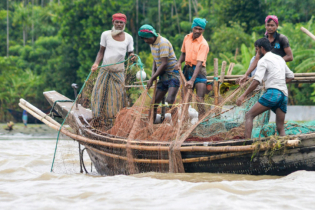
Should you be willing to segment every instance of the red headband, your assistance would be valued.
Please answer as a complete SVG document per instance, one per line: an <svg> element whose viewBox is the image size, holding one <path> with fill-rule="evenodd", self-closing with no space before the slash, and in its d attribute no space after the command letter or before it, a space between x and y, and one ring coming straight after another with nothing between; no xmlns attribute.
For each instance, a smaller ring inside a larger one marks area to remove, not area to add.
<svg viewBox="0 0 315 210"><path fill-rule="evenodd" d="M114 22L116 20L122 21L126 23L127 19L126 15L125 15L121 13L117 13L113 15L112 16L112 22Z"/></svg>
<svg viewBox="0 0 315 210"><path fill-rule="evenodd" d="M278 27L278 20L277 16L273 15L268 15L265 19L265 23L267 23L269 19L272 19L276 24Z"/></svg>

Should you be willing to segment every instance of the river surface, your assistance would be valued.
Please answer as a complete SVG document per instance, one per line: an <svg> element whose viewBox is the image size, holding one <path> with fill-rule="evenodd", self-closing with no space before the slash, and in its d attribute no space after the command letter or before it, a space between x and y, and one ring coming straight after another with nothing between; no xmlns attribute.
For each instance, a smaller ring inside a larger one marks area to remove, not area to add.
<svg viewBox="0 0 315 210"><path fill-rule="evenodd" d="M90 210L97 209L229 209L315 209L315 172L299 171L284 177L217 174L201 173L197 174L169 174L149 173L130 176L116 176L106 177L76 173L77 174L59 174L49 172L55 147L55 138L42 136L21 135L17 134L9 136L0 134L0 209L86 209Z"/></svg>

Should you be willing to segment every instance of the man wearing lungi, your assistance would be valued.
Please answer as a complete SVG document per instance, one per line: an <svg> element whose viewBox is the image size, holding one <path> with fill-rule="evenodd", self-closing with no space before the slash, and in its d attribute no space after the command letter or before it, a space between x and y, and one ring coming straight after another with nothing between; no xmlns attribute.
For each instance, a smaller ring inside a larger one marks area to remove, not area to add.
<svg viewBox="0 0 315 210"><path fill-rule="evenodd" d="M125 70L124 63L114 64L125 60L126 53L130 56L134 55L133 52L134 48L134 44L132 36L124 31L127 19L125 15L120 13L112 15L112 20L113 26L111 30L104 31L101 36L100 48L95 61L91 69L92 72L96 71L101 60L103 60L102 65L115 64L100 69L92 94L91 101L92 112L94 118L101 117L108 121L114 120L116 114L125 106Z"/></svg>
<svg viewBox="0 0 315 210"><path fill-rule="evenodd" d="M265 85L266 91L251 109L245 116L245 138L247 139L251 138L251 136L253 125L253 119L258 115L266 111L271 109L276 115L276 122L277 130L280 136L285 136L284 125L285 115L287 111L288 95L288 90L286 84L287 83L294 79L294 74L288 67L282 57L271 52L272 48L270 41L266 38L262 38L257 40L258 56L262 57L258 62L257 69L254 76L254 79L248 88L237 100L237 105L240 106L248 94L252 92L258 85L265 81Z"/></svg>

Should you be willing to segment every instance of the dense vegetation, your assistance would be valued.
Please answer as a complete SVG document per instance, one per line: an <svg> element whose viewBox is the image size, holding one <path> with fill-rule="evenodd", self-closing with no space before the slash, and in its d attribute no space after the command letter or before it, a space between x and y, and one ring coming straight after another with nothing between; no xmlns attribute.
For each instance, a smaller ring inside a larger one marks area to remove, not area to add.
<svg viewBox="0 0 315 210"><path fill-rule="evenodd" d="M159 33L169 39L173 45L177 56L179 56L181 44L185 34L190 33L191 21L196 16L205 18L209 21L204 36L210 45L210 51L207 62L207 71L210 76L213 68L213 58L218 57L220 62L224 61L237 63L233 74L240 74L245 72L254 53L253 42L264 35L264 19L267 14L273 14L278 16L280 25L279 32L285 34L289 39L295 60L287 64L296 72L313 72L315 68L315 42L298 29L303 26L315 34L315 27L312 16L315 12L315 0L228 0L224 1L216 0L121 0L117 1L107 0L7 0L0 2L0 72L0 122L8 119L6 108L18 109L18 99L22 97L41 108L47 108L48 104L44 100L42 92L46 90L56 90L73 99L73 93L70 86L73 81L82 84L87 75L99 49L100 34L105 30L112 28L111 15L117 12L125 13L128 18L126 31L134 37L136 53L140 55L145 64L146 71L150 71L152 62L149 47L142 42L137 36L137 30L143 24L147 23L153 25ZM313 105L315 100L312 96L315 86L307 84L290 84L289 88L290 92L290 104L301 105Z"/></svg>

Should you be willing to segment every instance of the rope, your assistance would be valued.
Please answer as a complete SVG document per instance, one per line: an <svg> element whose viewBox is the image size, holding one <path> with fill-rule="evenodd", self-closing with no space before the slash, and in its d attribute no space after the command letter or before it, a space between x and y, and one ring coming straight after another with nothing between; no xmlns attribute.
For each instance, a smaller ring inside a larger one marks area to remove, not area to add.
<svg viewBox="0 0 315 210"><path fill-rule="evenodd" d="M57 147L59 140L60 132L69 114L77 100L79 95L80 95L84 88L86 84L92 73L92 71L90 71L90 72L85 80L83 85L80 90L77 96L74 101L72 99L71 102L73 102L73 103L71 107L63 121L59 129L56 142L54 154L51 167L51 172L53 172L53 168L56 155ZM135 54L134 57L135 55L138 59L137 62L136 62L128 67L129 68L130 68L136 65L142 69L143 69L143 65L144 66L139 56ZM98 66L98 68L106 67L109 66L118 64L123 63L130 60L131 58L131 56L126 59L126 60L116 63L104 65ZM59 100L54 103L52 110L57 102L69 102L69 100L62 101L64 100ZM145 87L142 80L142 82L144 89ZM149 94L148 95L151 97ZM140 78L142 79L142 77Z"/></svg>
<svg viewBox="0 0 315 210"><path fill-rule="evenodd" d="M48 115L51 117L53 116L52 113L56 104L56 103L61 102L73 102L73 100L56 100L53 105ZM43 117L44 118L47 116Z"/></svg>

